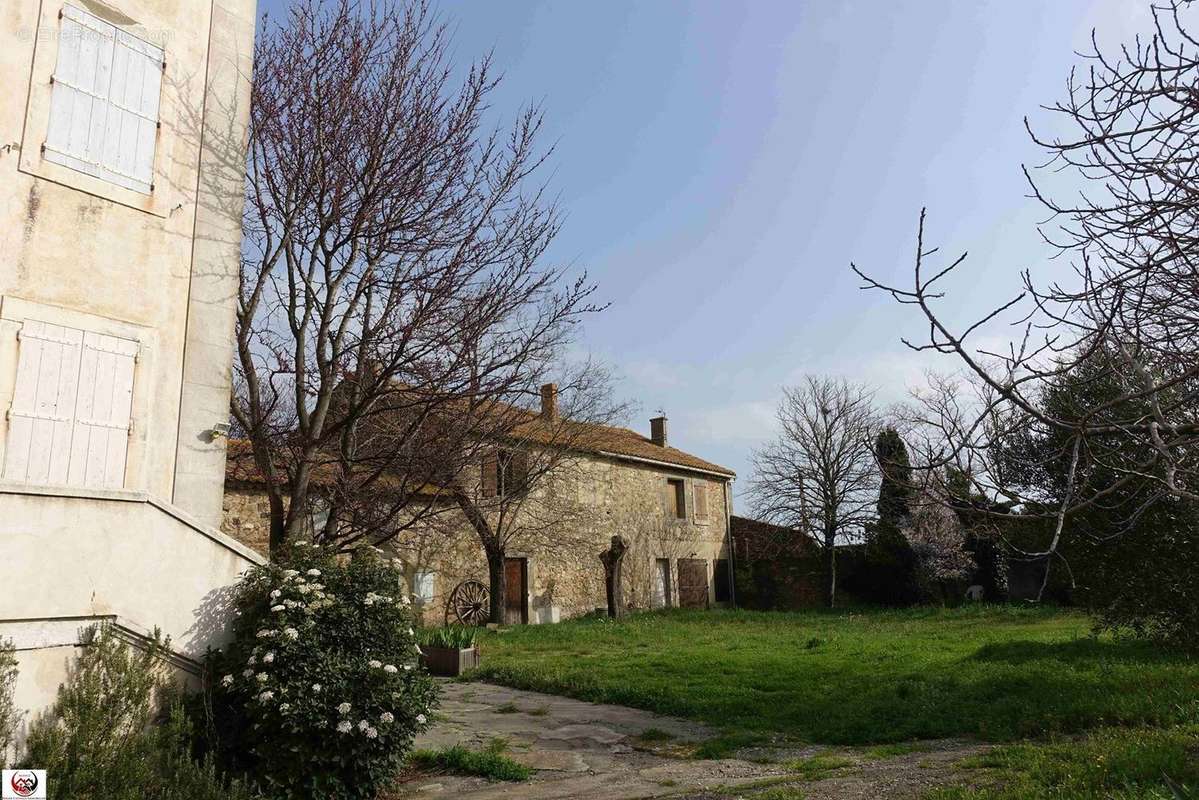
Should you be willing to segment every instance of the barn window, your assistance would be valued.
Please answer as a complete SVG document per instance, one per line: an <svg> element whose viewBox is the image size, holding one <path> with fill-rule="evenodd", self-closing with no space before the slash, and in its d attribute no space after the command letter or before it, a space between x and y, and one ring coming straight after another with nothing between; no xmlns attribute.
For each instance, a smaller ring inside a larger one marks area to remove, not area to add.
<svg viewBox="0 0 1199 800"><path fill-rule="evenodd" d="M686 496L685 481L681 479L672 479L667 479L667 514L678 519L686 519Z"/></svg>
<svg viewBox="0 0 1199 800"><path fill-rule="evenodd" d="M483 493L484 497L507 496L516 494L524 488L527 481L528 471L528 460L526 452L506 450L500 450L486 456L483 460L482 470L483 474Z"/></svg>
<svg viewBox="0 0 1199 800"><path fill-rule="evenodd" d="M9 412L3 470L4 479L23 483L104 488L123 488L131 418L135 360L138 346L135 341L34 321L26 320L19 334L19 355L13 400Z"/></svg>
<svg viewBox="0 0 1199 800"><path fill-rule="evenodd" d="M146 194L151 193L164 56L163 50L71 5L62 8L57 61L53 77L50 116L44 150L45 159L117 185Z"/></svg>

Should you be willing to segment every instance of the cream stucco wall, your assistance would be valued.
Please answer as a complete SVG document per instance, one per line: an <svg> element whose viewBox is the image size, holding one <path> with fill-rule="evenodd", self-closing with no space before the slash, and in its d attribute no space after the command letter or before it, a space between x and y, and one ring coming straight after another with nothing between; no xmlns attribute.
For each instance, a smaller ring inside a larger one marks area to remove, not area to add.
<svg viewBox="0 0 1199 800"><path fill-rule="evenodd" d="M225 639L233 585L244 570L264 560L253 551L172 507L139 492L20 488L0 486L0 515L6 574L0 617L0 639L11 639L18 649L19 669L17 704L31 714L49 704L65 675L80 630L101 620L144 635L158 628L168 638L179 670L195 672L208 646L219 646Z"/></svg>
<svg viewBox="0 0 1199 800"><path fill-rule="evenodd" d="M0 406L12 397L17 365L17 332L25 318L107 332L138 340L141 346L134 379L135 412L124 486L178 504L218 526L225 442L206 434L215 424L227 421L232 324L240 225L242 160L255 10L255 0L75 0L75 5L107 19L136 22L125 27L163 46L165 61L153 195L143 195L46 161L40 152L47 122L62 0L13 0L0 9L0 74L5 75L6 91L0 93L0 281ZM0 454L6 445L7 426L0 426Z"/></svg>
<svg viewBox="0 0 1199 800"><path fill-rule="evenodd" d="M261 557L219 533L226 441L211 434L215 424L227 422L250 72L256 11L256 0L70 0L71 4L161 46L165 54L152 194L141 194L44 160L40 144L45 140L63 0L9 0L0 4L0 184L0 410L9 408L16 383L20 329L28 319L134 339L140 346L134 371L132 424L122 490L108 491L0 483L0 548L7 571L0 594L0 638L13 638L19 650L18 703L31 713L52 699L82 627L102 619L134 633L162 629L170 637L178 669L193 669L206 648L223 640L230 586ZM0 419L0 459L5 451L8 425Z"/></svg>

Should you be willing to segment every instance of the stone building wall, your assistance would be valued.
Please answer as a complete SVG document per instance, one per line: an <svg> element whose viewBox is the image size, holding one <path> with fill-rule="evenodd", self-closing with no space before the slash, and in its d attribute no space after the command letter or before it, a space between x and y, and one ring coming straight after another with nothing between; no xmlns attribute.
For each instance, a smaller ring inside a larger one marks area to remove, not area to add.
<svg viewBox="0 0 1199 800"><path fill-rule="evenodd" d="M605 606L604 574L599 555L617 534L630 545L623 567L626 604L636 609L679 604L677 579L679 558L706 562L709 606L717 603L717 569L726 569L729 482L716 476L595 456L583 457L560 468L560 474L524 501L506 557L527 559L528 588L527 607L530 624L581 615ZM476 534L454 509L448 507L438 518L404 533L390 546L404 563L410 593L423 594L424 622L438 625L445 620L446 604L453 589L466 579L488 584L487 558ZM240 488L226 491L224 531L253 547L264 549L269 522L265 495ZM668 479L684 480L686 488L686 517L674 516ZM669 561L669 592L665 598L654 591L659 558ZM695 491L708 492L707 518L697 518Z"/></svg>
<svg viewBox="0 0 1199 800"><path fill-rule="evenodd" d="M244 544L265 556L269 555L270 510L267 494L258 488L247 485L227 485L224 493L223 504L222 532L237 539Z"/></svg>

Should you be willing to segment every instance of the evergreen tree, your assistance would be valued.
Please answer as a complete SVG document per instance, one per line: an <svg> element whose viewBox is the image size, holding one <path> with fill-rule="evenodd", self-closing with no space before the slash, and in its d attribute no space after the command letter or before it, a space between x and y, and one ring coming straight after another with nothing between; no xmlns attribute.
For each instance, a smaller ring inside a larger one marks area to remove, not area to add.
<svg viewBox="0 0 1199 800"><path fill-rule="evenodd" d="M881 604L899 606L914 603L917 597L915 577L916 558L902 530L910 517L911 481L911 467L905 444L894 427L886 427L877 435L875 449L882 476L877 507L879 518L866 549L866 591L870 599Z"/></svg>
<svg viewBox="0 0 1199 800"><path fill-rule="evenodd" d="M880 527L890 525L897 529L902 527L903 522L910 513L910 502L911 468L906 446L895 427L885 427L877 436L875 449L882 476L877 507Z"/></svg>

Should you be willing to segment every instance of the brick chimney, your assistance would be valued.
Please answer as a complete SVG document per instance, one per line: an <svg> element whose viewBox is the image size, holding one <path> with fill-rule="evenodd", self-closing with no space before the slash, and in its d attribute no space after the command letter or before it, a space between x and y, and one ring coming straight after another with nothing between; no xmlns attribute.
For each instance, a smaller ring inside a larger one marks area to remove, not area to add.
<svg viewBox="0 0 1199 800"><path fill-rule="evenodd" d="M667 419L664 415L650 419L651 431L651 439L654 444L665 447L667 444Z"/></svg>
<svg viewBox="0 0 1199 800"><path fill-rule="evenodd" d="M540 390L541 402L541 416L547 419L553 420L558 417L558 386L554 383L547 383L542 385Z"/></svg>

